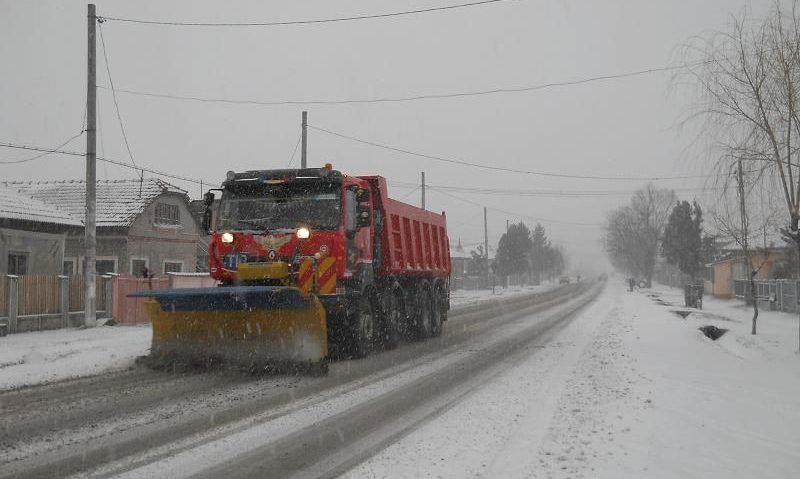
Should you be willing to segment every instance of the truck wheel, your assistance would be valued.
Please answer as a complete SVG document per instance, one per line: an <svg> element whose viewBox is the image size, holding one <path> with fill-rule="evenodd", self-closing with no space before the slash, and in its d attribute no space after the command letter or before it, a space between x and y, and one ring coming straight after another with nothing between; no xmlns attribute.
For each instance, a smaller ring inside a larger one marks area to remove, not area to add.
<svg viewBox="0 0 800 479"><path fill-rule="evenodd" d="M430 337L437 337L441 336L443 328L443 310L439 295L431 292L429 301L430 309Z"/></svg>
<svg viewBox="0 0 800 479"><path fill-rule="evenodd" d="M395 292L387 292L384 304L384 311L381 317L378 342L384 349L389 350L396 348L399 344L402 336L402 326L405 315L401 300Z"/></svg>
<svg viewBox="0 0 800 479"><path fill-rule="evenodd" d="M348 337L350 355L354 358L365 358L371 351L374 339L374 331L375 319L372 302L369 294L365 292L360 297L358 310L354 312L350 318L350 329Z"/></svg>
<svg viewBox="0 0 800 479"><path fill-rule="evenodd" d="M433 336L432 325L433 317L432 319L433 306L430 293L426 289L421 289L418 291L417 304L417 312L414 325L415 325L415 335L417 339L424 339Z"/></svg>

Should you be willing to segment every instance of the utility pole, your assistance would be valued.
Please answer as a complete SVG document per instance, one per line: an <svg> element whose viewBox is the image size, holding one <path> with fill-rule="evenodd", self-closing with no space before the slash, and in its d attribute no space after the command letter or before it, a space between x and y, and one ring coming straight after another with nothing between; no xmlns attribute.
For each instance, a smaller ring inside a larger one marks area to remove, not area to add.
<svg viewBox="0 0 800 479"><path fill-rule="evenodd" d="M301 168L307 168L307 112L303 110L302 115L301 152Z"/></svg>
<svg viewBox="0 0 800 479"><path fill-rule="evenodd" d="M94 326L96 322L96 19L97 21L95 4L88 4L88 38L87 86L86 169L86 191L85 236L84 242L85 252L84 279L84 325L88 327Z"/></svg>
<svg viewBox="0 0 800 479"><path fill-rule="evenodd" d="M489 284L489 279L490 275L489 270L488 235L487 211L488 209L484 206L484 225L485 241L484 245L485 249L486 274L487 280L487 288Z"/></svg>
<svg viewBox="0 0 800 479"><path fill-rule="evenodd" d="M506 232L508 235L509 229L509 219L507 219L506 222Z"/></svg>
<svg viewBox="0 0 800 479"><path fill-rule="evenodd" d="M744 181L743 174L742 160L738 159L737 170L738 190L741 225L742 247L748 264L747 268L751 295L753 303L753 316L751 324L751 335L757 334L757 319L759 314L758 307L758 298L754 280L755 272L752 258L749 247L749 223L746 210ZM746 293L744 298L747 299Z"/></svg>
<svg viewBox="0 0 800 479"><path fill-rule="evenodd" d="M421 172L421 208L424 209L426 208L425 187L425 172Z"/></svg>

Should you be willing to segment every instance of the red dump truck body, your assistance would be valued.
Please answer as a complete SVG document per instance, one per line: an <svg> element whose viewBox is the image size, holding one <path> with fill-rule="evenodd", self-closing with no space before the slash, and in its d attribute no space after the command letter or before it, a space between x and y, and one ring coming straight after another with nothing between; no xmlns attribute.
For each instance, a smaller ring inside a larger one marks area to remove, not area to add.
<svg viewBox="0 0 800 479"><path fill-rule="evenodd" d="M374 208L381 210L383 221L382 230L379 234L382 242L380 267L376 272L379 276L393 276L444 278L449 277L451 267L449 251L449 241L446 230L446 218L444 214L437 214L423 209L388 197L388 190L385 178L378 176L359 177L368 181L371 188Z"/></svg>

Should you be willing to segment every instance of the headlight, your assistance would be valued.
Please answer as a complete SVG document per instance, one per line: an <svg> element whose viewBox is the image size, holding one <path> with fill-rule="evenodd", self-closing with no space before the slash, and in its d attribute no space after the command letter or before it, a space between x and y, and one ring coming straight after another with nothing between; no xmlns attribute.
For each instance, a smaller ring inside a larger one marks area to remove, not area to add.
<svg viewBox="0 0 800 479"><path fill-rule="evenodd" d="M296 235L298 239L308 239L310 236L310 231L308 228L302 227L297 230Z"/></svg>
<svg viewBox="0 0 800 479"><path fill-rule="evenodd" d="M229 232L224 232L226 233L222 233L221 238L222 243L232 243L234 239L234 238L233 234Z"/></svg>

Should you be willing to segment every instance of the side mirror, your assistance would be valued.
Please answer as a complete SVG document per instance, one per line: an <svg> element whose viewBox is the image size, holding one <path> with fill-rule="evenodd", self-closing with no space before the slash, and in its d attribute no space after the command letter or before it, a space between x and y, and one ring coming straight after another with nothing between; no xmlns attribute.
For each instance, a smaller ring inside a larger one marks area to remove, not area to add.
<svg viewBox="0 0 800 479"><path fill-rule="evenodd" d="M369 201L370 197L369 190L364 188L358 188L356 191L356 202L359 203L364 203Z"/></svg>
<svg viewBox="0 0 800 479"><path fill-rule="evenodd" d="M371 217L370 210L369 206L365 205L359 205L357 208L357 227L367 227L371 225Z"/></svg>
<svg viewBox="0 0 800 479"><path fill-rule="evenodd" d="M212 222L212 207L215 201L215 196L214 191L223 191L218 189L211 189L204 194L203 198L203 202L205 206L205 210L202 217L201 222L201 229L207 234L211 234Z"/></svg>
<svg viewBox="0 0 800 479"><path fill-rule="evenodd" d="M212 211L209 205L204 212L202 218L201 223L201 227L203 231L207 234L211 234L211 227Z"/></svg>

